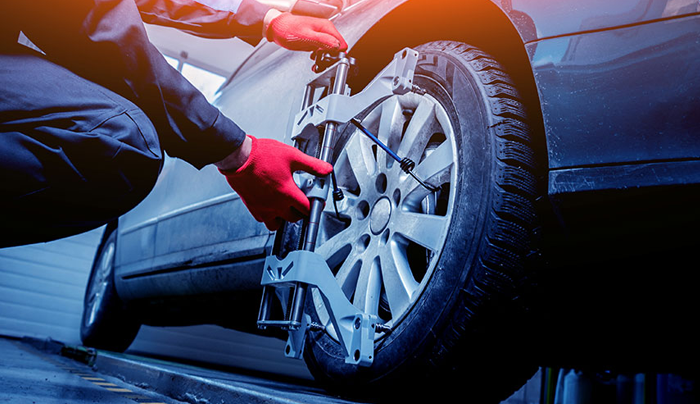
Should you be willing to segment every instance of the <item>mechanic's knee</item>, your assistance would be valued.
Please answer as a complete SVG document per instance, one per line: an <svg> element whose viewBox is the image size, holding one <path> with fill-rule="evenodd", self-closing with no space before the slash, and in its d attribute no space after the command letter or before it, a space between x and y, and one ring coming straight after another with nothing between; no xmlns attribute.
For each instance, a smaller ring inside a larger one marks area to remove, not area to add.
<svg viewBox="0 0 700 404"><path fill-rule="evenodd" d="M0 245L5 246L52 240L89 230L111 221L132 209L146 197L156 183L163 161L162 154L155 128L142 112L121 109L114 114L110 114L96 126L79 132L54 126L39 127L31 131L18 131L3 133L5 141L0 149L3 160L0 164L0 171L10 177L3 186L5 196L0 203L0 227L9 238L0 237Z"/></svg>
<svg viewBox="0 0 700 404"><path fill-rule="evenodd" d="M154 186L163 164L163 154L155 127L140 109L135 108L129 110L106 121L92 132L96 134L108 136L120 142L119 147L110 159L110 172L104 174L114 183L109 188L115 193L114 197L119 207L124 206L122 214L132 208L146 196Z"/></svg>

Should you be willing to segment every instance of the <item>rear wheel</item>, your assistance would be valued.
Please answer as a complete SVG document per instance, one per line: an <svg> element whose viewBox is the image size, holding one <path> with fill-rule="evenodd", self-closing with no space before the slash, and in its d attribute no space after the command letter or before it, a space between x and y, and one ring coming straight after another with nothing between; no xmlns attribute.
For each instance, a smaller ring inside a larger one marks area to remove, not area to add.
<svg viewBox="0 0 700 404"><path fill-rule="evenodd" d="M532 252L535 223L534 201L538 194L535 176L535 164L525 112L510 79L497 62L476 48L457 42L433 42L416 48L421 54L414 83L427 91L423 96L415 93L392 97L364 115L362 123L399 155L416 161L415 173L439 191L431 192L401 170L398 164L356 129L347 128L336 145L335 175L346 197L336 205L329 201L321 221L316 252L324 256L349 300L361 310L378 316L391 331L375 335L375 360L369 369L345 364L342 348L317 291L312 291L306 311L327 327L324 332L311 332L304 355L311 373L328 388L350 394L366 394L394 399L405 393L414 398L422 393L456 388L467 397L484 401L505 399L537 369L523 358L526 347L518 336L517 315L521 307L516 302L527 274L525 259ZM298 225L290 224L279 236L288 243L298 235Z"/></svg>
<svg viewBox="0 0 700 404"><path fill-rule="evenodd" d="M95 348L121 352L125 351L134 340L140 327L139 323L131 319L122 302L117 295L114 283L114 261L116 249L116 228L108 226L95 258L86 290L84 301L84 309L81 324L81 338L84 345Z"/></svg>

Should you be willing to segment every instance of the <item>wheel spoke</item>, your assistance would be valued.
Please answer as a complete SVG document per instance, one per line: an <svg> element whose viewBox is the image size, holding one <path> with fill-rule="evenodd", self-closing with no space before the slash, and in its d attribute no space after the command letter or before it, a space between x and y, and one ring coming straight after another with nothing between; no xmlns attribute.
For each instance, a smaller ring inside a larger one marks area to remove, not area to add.
<svg viewBox="0 0 700 404"><path fill-rule="evenodd" d="M453 162L452 145L450 141L446 141L441 144L435 150L431 151L425 159L417 165L414 171L417 177L434 186L439 186L449 181ZM424 188L416 181L412 178L406 177L400 188L402 195L407 195L407 199L414 201L419 201L429 194L430 192Z"/></svg>
<svg viewBox="0 0 700 404"><path fill-rule="evenodd" d="M393 245L388 248L384 248L381 253L380 260L381 273L384 286L391 312L396 314L401 313L409 307L414 292L418 289L419 285L414 278L404 254Z"/></svg>
<svg viewBox="0 0 700 404"><path fill-rule="evenodd" d="M353 304L358 308L366 313L376 315L378 314L379 303L381 295L381 284L382 286L381 272L379 266L379 260L367 260L363 261L358 277L353 300ZM366 256L371 257L371 254L366 254Z"/></svg>
<svg viewBox="0 0 700 404"><path fill-rule="evenodd" d="M434 150L430 152L426 158L417 165L414 171L418 177L428 180L436 177L452 167L453 163L453 151L451 141L445 141Z"/></svg>
<svg viewBox="0 0 700 404"><path fill-rule="evenodd" d="M447 228L448 220L446 217L433 215L409 212L404 211L399 213L397 210L392 218L391 227L393 231L431 251L437 252L441 246L441 236Z"/></svg>
<svg viewBox="0 0 700 404"><path fill-rule="evenodd" d="M362 264L362 254L355 249L353 249L340 267L336 275L336 279L338 283L348 299L351 298L357 287L357 282Z"/></svg>
<svg viewBox="0 0 700 404"><path fill-rule="evenodd" d="M379 127L377 135L378 139L392 150L394 150L398 144L400 139L402 120L400 119L401 115L401 107L398 101L397 97L392 97L381 105L381 117L379 123ZM388 162L393 160L383 150L378 150L377 155L377 162L380 169L388 166Z"/></svg>
<svg viewBox="0 0 700 404"><path fill-rule="evenodd" d="M372 141L359 134L352 137L343 151L349 164L347 168L351 171L361 190L368 189L372 183L372 177L376 170L376 162L372 153L371 145L367 143Z"/></svg>
<svg viewBox="0 0 700 404"><path fill-rule="evenodd" d="M420 158L430 138L435 132L440 131L440 127L436 119L435 110L435 104L431 101L427 99L423 99L416 109L407 128L397 153L400 156L409 158L417 162Z"/></svg>
<svg viewBox="0 0 700 404"><path fill-rule="evenodd" d="M85 323L86 326L91 326L95 321L97 317L97 314L99 306L94 301L90 303L89 308L89 313Z"/></svg>
<svg viewBox="0 0 700 404"><path fill-rule="evenodd" d="M350 235L351 229L349 232L346 228L346 231L342 231L326 241L315 249L315 252L323 257L327 260L332 257L343 249L352 244L354 240Z"/></svg>

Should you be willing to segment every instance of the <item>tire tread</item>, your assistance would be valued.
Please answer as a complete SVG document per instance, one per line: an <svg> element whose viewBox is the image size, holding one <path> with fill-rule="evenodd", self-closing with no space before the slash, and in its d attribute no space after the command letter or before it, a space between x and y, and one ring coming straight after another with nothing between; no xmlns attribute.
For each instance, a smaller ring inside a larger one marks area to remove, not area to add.
<svg viewBox="0 0 700 404"><path fill-rule="evenodd" d="M430 362L435 369L460 367L455 361L461 356L457 352L469 350L469 341L477 334L488 328L489 316L482 313L493 308L494 295L501 296L501 300L517 300L516 287L527 281L525 263L528 256L536 255L536 247L532 242L537 227L535 204L538 193L537 168L526 111L510 78L501 65L484 52L468 45L445 41L422 46L432 50L440 48L454 58L462 59L478 79L488 106L492 124L489 130L494 140L496 159L491 193L492 197L491 210L481 248L480 269L474 270L464 287L460 289L459 304L448 326L449 330L437 343L431 354ZM480 336L484 341L498 336L486 332ZM512 387L513 391L519 387L520 381L514 378ZM491 329L502 329L498 326Z"/></svg>

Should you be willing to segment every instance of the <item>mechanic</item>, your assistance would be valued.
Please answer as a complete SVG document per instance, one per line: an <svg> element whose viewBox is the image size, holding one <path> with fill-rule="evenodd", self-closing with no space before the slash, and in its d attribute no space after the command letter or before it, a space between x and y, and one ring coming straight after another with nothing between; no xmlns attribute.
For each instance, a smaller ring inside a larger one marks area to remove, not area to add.
<svg viewBox="0 0 700 404"><path fill-rule="evenodd" d="M162 166L164 151L199 168L215 163L255 217L273 231L285 220L296 221L309 212L309 201L292 180L292 172L300 170L327 176L333 167L278 141L251 137L213 106L178 72L172 68L148 39L143 22L170 26L196 35L211 38L229 38L235 36L254 44L263 37L293 51L346 50L347 45L330 20L282 12L255 0L33 0L0 3L0 137L0 165L2 196L0 203L0 247L47 241L97 228L136 206L152 190ZM21 31L38 49L17 43Z"/></svg>

